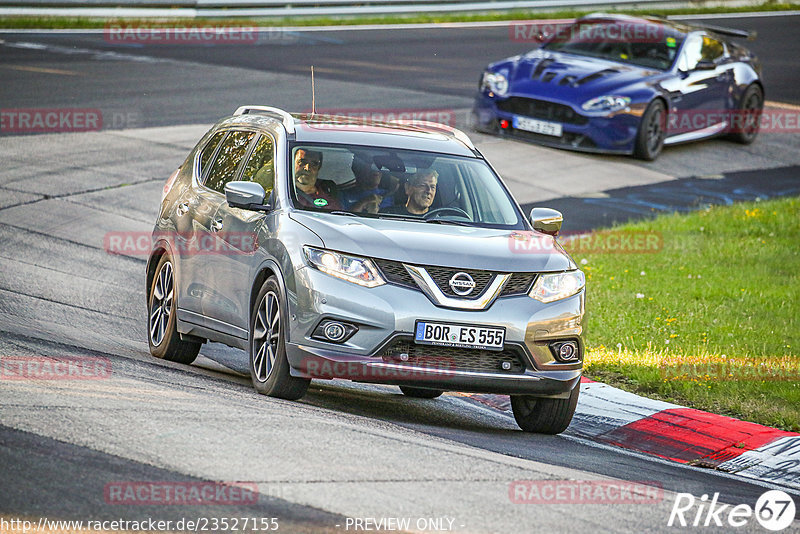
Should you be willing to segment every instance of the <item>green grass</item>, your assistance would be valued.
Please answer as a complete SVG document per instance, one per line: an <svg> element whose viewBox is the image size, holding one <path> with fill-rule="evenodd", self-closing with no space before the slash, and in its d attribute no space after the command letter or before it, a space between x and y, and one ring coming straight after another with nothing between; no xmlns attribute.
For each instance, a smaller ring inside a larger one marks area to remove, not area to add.
<svg viewBox="0 0 800 534"><path fill-rule="evenodd" d="M657 237L659 251L647 253L614 253L581 248L576 241L565 245L587 274L587 375L640 394L788 430L800 431L800 254L800 198L783 199L712 207L685 215L675 214L618 227L601 233L600 243L616 243L607 237L622 232L640 232Z"/></svg>
<svg viewBox="0 0 800 534"><path fill-rule="evenodd" d="M119 20L104 18L72 17L44 17L14 16L0 17L0 28L35 29L91 29L102 28L111 23L134 25L146 25L150 27L181 27L202 25L255 26L267 27L366 24L431 23L486 21L504 21L540 19L574 18L599 10L566 10L554 11L532 10L472 13L390 15L325 17L309 16L253 18L193 18L131 19ZM613 13L644 14L662 15L753 12L754 11L776 11L797 9L798 2L786 2L780 3L767 1L759 5L747 6L723 6L667 9L604 9L603 11Z"/></svg>

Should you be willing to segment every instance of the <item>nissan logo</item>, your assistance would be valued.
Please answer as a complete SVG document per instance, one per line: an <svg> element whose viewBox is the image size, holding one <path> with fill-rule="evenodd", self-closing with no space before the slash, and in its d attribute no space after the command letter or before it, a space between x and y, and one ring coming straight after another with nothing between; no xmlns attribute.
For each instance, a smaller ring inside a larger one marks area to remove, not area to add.
<svg viewBox="0 0 800 534"><path fill-rule="evenodd" d="M473 279L468 273L463 272L459 272L450 277L449 284L454 293L460 296L465 296L470 294L474 289L476 284Z"/></svg>

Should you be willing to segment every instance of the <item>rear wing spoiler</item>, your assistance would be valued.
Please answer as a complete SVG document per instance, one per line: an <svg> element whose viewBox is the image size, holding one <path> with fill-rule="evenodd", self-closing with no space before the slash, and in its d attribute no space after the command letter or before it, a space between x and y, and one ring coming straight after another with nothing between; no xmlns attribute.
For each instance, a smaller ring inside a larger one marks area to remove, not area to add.
<svg viewBox="0 0 800 534"><path fill-rule="evenodd" d="M704 24L699 25L705 29L724 36L731 37L743 38L751 41L755 40L757 36L757 32L729 28Z"/></svg>

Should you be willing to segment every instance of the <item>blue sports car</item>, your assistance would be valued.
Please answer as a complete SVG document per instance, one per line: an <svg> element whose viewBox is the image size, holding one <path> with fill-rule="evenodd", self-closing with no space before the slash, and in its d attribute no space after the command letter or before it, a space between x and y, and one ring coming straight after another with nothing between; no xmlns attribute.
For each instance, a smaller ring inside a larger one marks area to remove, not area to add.
<svg viewBox="0 0 800 534"><path fill-rule="evenodd" d="M723 37L751 37L747 32L719 28L690 26L654 17L634 17L622 15L594 14L548 30L548 35L536 34L532 40L540 39L543 44L531 52L490 64L483 73L472 113L473 126L476 130L529 140L545 145L591 152L629 154L641 159L654 160L665 146L724 134L739 143L751 144L758 133L764 94L759 61L751 51ZM532 36L536 26L512 28L517 34Z"/></svg>

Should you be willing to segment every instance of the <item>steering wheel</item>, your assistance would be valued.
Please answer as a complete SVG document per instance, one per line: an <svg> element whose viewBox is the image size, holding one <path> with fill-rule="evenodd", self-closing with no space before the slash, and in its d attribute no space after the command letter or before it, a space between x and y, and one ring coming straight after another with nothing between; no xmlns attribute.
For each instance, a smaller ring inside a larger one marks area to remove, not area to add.
<svg viewBox="0 0 800 534"><path fill-rule="evenodd" d="M445 213L449 213L466 219L472 221L471 217L463 210L459 208L455 207L442 207L430 211L423 215L423 219L428 220L432 219L434 216L438 216Z"/></svg>

